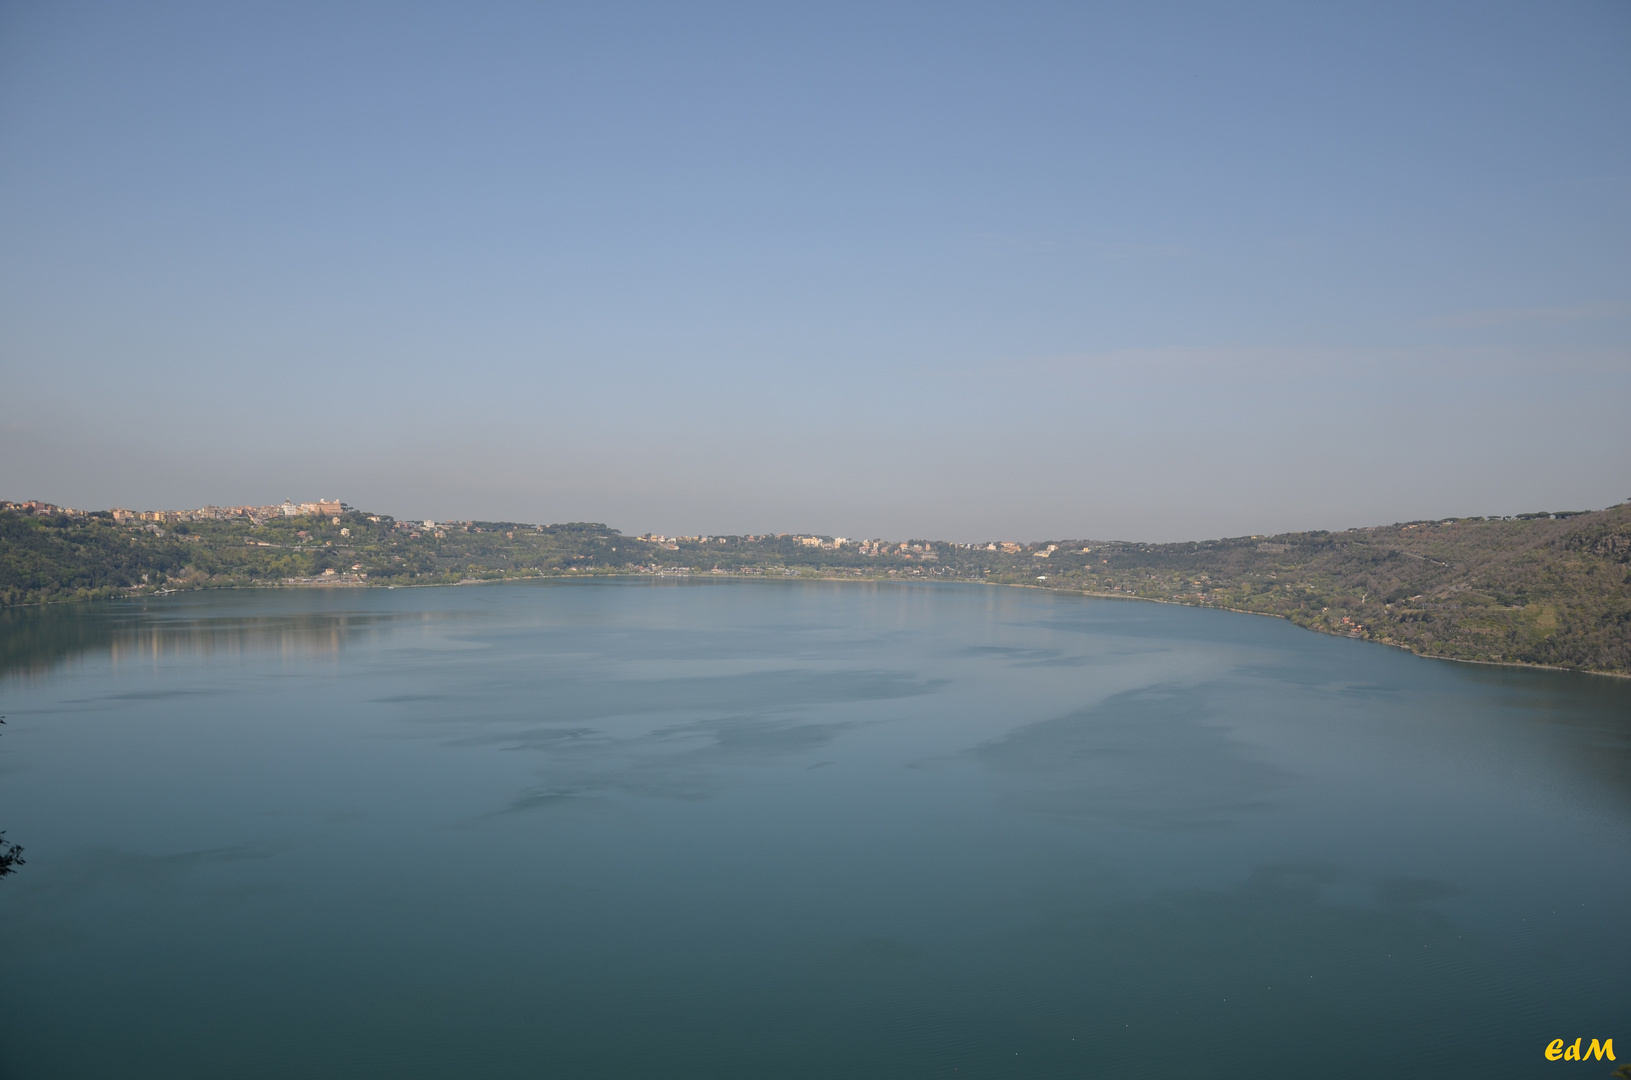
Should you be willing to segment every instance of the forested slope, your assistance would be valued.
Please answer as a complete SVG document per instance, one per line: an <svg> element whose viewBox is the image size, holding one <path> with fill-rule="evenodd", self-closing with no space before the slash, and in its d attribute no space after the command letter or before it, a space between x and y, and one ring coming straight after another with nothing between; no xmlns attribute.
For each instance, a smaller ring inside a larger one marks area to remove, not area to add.
<svg viewBox="0 0 1631 1080"><path fill-rule="evenodd" d="M1099 545L1092 553L1068 558L1049 582L1146 597L1280 615L1311 628L1398 644L1423 654L1472 660L1528 663L1631 674L1631 503L1603 511L1553 518L1445 520L1329 533L1313 532L1178 545Z"/></svg>

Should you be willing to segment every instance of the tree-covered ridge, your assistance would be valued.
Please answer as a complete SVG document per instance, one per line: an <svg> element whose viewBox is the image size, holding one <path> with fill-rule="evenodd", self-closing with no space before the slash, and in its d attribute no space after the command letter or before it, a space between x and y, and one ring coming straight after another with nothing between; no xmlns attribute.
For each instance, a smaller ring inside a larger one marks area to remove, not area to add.
<svg viewBox="0 0 1631 1080"><path fill-rule="evenodd" d="M1335 533L1315 532L1176 545L1103 545L1049 577L1049 583L1284 616L1305 627L1396 644L1421 654L1469 660L1536 664L1631 674L1631 504L1599 512L1564 516L1529 515L1522 519L1466 519L1410 523Z"/></svg>
<svg viewBox="0 0 1631 1080"><path fill-rule="evenodd" d="M398 523L388 517L351 512L333 516L303 516L166 523L116 522L110 514L32 513L0 509L0 605L103 598L189 588L317 582L352 583L445 583L520 574L546 574L578 569L627 568L637 553L617 532L602 525L577 523L544 527L482 521L429 528Z"/></svg>
<svg viewBox="0 0 1631 1080"><path fill-rule="evenodd" d="M1029 544L851 541L805 535L629 537L595 522L545 526L477 521L426 526L348 510L341 515L167 522L117 522L110 516L0 509L0 606L138 595L177 589L290 584L440 584L476 580L642 573L690 573L980 581L1213 606L1282 616L1311 629L1394 643L1425 655L1631 674L1631 503L1597 512L1415 522L1375 528L1163 544L1069 540Z"/></svg>

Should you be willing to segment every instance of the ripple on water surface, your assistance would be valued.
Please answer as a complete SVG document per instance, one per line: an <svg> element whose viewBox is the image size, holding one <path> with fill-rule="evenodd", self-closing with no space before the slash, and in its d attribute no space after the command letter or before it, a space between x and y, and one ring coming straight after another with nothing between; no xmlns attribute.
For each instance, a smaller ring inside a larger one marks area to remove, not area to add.
<svg viewBox="0 0 1631 1080"><path fill-rule="evenodd" d="M241 592L5 614L0 621L0 821L29 862L0 885L0 1076L1007 1076L1414 1077L1531 1075L1550 1038L1613 1037L1631 1005L1623 899L1631 887L1631 686L1623 681L1439 663L1250 616L983 587L667 581L523 585L454 589Z"/></svg>

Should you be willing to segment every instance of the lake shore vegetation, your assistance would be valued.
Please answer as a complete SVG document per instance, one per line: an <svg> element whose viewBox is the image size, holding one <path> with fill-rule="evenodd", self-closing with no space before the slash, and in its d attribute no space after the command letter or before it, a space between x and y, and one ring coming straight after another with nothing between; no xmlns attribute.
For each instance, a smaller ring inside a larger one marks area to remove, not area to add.
<svg viewBox="0 0 1631 1080"><path fill-rule="evenodd" d="M500 521L410 522L344 508L343 513L211 518L192 513L136 515L69 511L39 503L0 505L0 607L132 597L203 588L438 585L533 578L648 574L985 582L1204 606L1282 617L1308 629L1397 645L1426 656L1631 675L1631 502L1592 512L1540 512L1509 517L1448 518L1334 532L1316 531L1163 544L1085 540L961 543L920 539L885 541L799 534L630 537L597 522L542 525Z"/></svg>

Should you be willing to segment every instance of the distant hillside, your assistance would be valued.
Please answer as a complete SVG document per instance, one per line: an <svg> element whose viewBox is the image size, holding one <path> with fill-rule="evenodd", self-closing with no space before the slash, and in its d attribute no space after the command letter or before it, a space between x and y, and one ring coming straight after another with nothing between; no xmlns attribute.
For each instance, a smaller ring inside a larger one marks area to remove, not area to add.
<svg viewBox="0 0 1631 1080"><path fill-rule="evenodd" d="M1520 519L1464 519L1414 523L1333 533L1315 532L1176 545L1102 545L1064 560L1048 583L1284 616L1305 627L1401 645L1420 654L1468 660L1526 663L1631 675L1631 503L1603 511L1556 517L1536 515Z"/></svg>
<svg viewBox="0 0 1631 1080"><path fill-rule="evenodd" d="M177 589L297 584L347 585L432 584L515 578L644 573L698 573L841 578L984 581L1219 607L1282 616L1311 629L1397 644L1424 655L1631 674L1631 503L1599 512L1419 522L1341 532L1313 532L1176 544L1082 541L966 545L941 542L839 542L830 537L778 535L632 538L593 522L545 526L498 522L445 523L429 527L358 512L284 517L116 522L108 513L82 514L35 508L0 509L0 607L149 594Z"/></svg>

